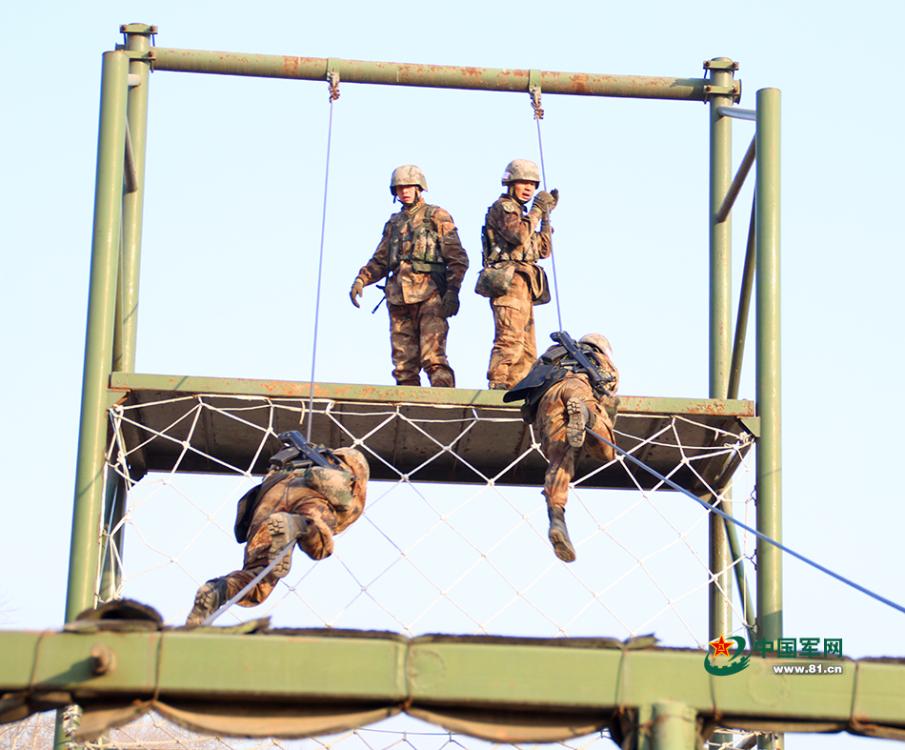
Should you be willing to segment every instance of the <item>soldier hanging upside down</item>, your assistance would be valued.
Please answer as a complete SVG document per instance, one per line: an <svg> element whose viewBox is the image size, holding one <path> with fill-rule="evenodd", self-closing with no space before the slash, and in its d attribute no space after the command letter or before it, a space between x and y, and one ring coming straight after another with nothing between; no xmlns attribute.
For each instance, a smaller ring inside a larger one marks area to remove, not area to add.
<svg viewBox="0 0 905 750"><path fill-rule="evenodd" d="M552 254L552 229L550 213L558 203L558 191L540 191L535 196L540 180L539 168L532 160L516 159L509 163L504 171L501 181L506 190L488 209L483 230L483 267L475 287L476 293L489 298L494 321L494 338L487 374L490 389L509 389L527 374L537 355L533 305L550 302L546 273L536 262ZM526 207L533 195L534 200L530 210Z"/></svg>
<svg viewBox="0 0 905 750"><path fill-rule="evenodd" d="M196 626L243 589L275 559L293 540L312 560L321 560L331 555L334 548L333 538L361 516L365 504L369 467L364 455L356 449L342 448L331 451L309 447L309 452L317 450L326 466L321 466L301 457L298 449L289 446L271 457L271 468L260 485L251 489L239 500L235 528L236 541L246 543L243 568L208 581L199 588L186 624ZM270 594L278 581L290 572L292 552L288 552L276 566L236 603L247 608L262 603Z"/></svg>
<svg viewBox="0 0 905 750"><path fill-rule="evenodd" d="M468 259L450 214L441 207L426 204L421 193L427 190L427 181L422 171L415 165L403 165L392 171L390 193L402 203L402 210L391 215L384 228L381 240L371 259L359 271L350 291L351 302L358 308L364 287L387 277L385 290L390 322L393 375L398 385L420 385L420 371L425 369L432 387L455 387L455 377L446 355L447 319L457 314L459 307L459 290L468 265Z"/></svg>
<svg viewBox="0 0 905 750"><path fill-rule="evenodd" d="M604 464L614 459L614 449L592 437L586 438L586 428L592 429L611 442L615 442L613 428L617 404L618 371L613 363L610 345L605 336L595 333L585 335L576 343L563 331L550 336L560 342L545 351L531 369L527 376L504 395L504 402L526 399L522 407L522 417L540 436L542 450L548 461L543 493L548 507L549 529L548 536L557 557L566 562L575 561L576 554L566 526L564 513L568 498L569 485L573 478L577 461L583 450L593 458Z"/></svg>

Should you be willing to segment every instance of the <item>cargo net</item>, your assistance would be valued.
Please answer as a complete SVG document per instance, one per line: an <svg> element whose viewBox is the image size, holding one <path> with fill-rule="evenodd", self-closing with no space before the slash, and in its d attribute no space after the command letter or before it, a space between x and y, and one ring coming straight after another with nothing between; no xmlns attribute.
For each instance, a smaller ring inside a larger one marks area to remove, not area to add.
<svg viewBox="0 0 905 750"><path fill-rule="evenodd" d="M745 617L730 579L737 565L752 579L754 539L739 528L742 556L714 575L709 570L708 513L621 457L604 466L580 464L570 491L566 517L579 559L570 565L555 558L547 537L547 513L541 489L545 464L538 437L513 408L315 400L313 442L356 447L367 456L372 474L364 515L335 539L335 554L317 563L295 549L292 569L263 604L251 609L233 605L215 623L226 626L269 615L273 627L316 627L395 631L410 636L433 632L543 637L596 636L627 638L654 632L664 645L708 648L708 589L716 579L732 609L736 634L742 634ZM194 395L112 407L107 482L120 481L127 490L126 512L107 518L105 599L129 597L155 606L168 624L183 624L199 584L242 567L243 549L232 536L236 500L256 483L279 444L275 435L290 428L305 432L309 405L303 399ZM750 433L735 419L716 425L706 416L620 413L615 425L618 444L643 460L656 460L660 472L727 507L730 499L709 483L733 477L734 515L750 526L754 524L754 490ZM389 728L393 736L362 730L335 738L306 741L310 747L473 747L479 741L442 732L432 739ZM217 745L197 734L200 747L284 747L243 741ZM594 736L565 745L579 749L596 745Z"/></svg>

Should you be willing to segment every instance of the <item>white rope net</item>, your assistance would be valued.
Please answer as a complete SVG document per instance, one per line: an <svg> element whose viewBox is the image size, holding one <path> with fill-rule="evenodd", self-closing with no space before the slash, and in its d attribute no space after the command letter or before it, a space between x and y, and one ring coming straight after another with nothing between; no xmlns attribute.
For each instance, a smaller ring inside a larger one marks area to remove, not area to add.
<svg viewBox="0 0 905 750"><path fill-rule="evenodd" d="M370 481L365 515L339 536L332 557L315 563L296 549L292 569L263 604L255 608L231 607L216 622L227 626L253 617L270 616L274 627L316 627L391 630L410 636L432 632L526 636L604 636L625 638L654 632L664 645L707 648L709 571L708 514L686 496L670 491L622 458L575 476L566 516L579 560L567 565L555 558L547 538L547 514L540 488L505 485L505 478L519 463L540 456L540 445L532 434L529 447L487 476L457 452L463 435L521 421L516 411L506 410L490 418L475 411L469 417L437 406L412 410L393 404L314 400L314 413L343 443L363 450L373 468L397 479ZM307 400L195 395L112 408L108 464L128 488L127 511L105 538L119 578L110 598L130 597L155 606L168 624L181 624L192 605L195 590L202 582L241 567L242 551L232 533L237 498L261 479L251 472L274 451L275 435L290 423L302 430L308 409ZM734 511L739 520L754 526L753 437L745 430L726 431L690 416L660 415L653 432L649 415L620 414L616 424L617 439L637 456L653 450L671 451L677 460L667 476L695 477L699 493L709 491L724 505L731 499L708 485L705 467L721 460L740 463L733 480ZM386 748L407 744L421 748L472 747L480 741L444 732L417 735L408 730L416 720L401 716L380 733L363 729L328 739L305 740L306 746ZM419 468L403 472L393 464L393 454L373 448L378 436L404 427L418 435L425 456ZM238 461L211 447L211 438L195 439L214 418L231 420L256 446ZM128 744L128 737L117 735L116 747L296 747L300 741L239 741L193 735L190 744L180 729L180 739L162 737L163 744ZM132 467L156 440L165 442L174 457L169 473L151 472L139 479ZM417 479L426 466L452 458L471 484L427 483ZM753 583L754 537L738 529L744 554L723 572L725 582L739 565ZM611 490L592 487L599 472L615 470L632 490ZM736 634L744 634L744 616L734 586L723 593L732 608ZM180 470L196 459L208 460L218 474L190 474ZM153 408L177 415L149 426ZM453 422L460 437L452 441L437 438ZM590 736L567 747L590 748L602 739ZM699 441L691 446L681 441L691 427ZM352 434L349 413L366 426ZM167 722L150 718L158 735Z"/></svg>

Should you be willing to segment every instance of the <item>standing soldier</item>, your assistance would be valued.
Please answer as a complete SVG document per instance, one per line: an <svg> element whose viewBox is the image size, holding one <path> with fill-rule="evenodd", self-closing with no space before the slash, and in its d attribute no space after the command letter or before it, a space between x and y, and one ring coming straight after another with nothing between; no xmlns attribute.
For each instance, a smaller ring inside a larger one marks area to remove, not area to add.
<svg viewBox="0 0 905 750"><path fill-rule="evenodd" d="M197 590L193 608L187 618L186 625L198 625L249 584L293 541L313 560L321 560L331 555L334 548L333 538L361 516L365 503L370 468L363 454L352 447L317 451L328 460L329 469L300 458L298 449L287 447L271 458L271 468L260 485L253 488L239 500L234 532L238 542L246 543L243 568L207 581ZM270 594L279 580L290 572L292 552L288 552L274 568L236 603L248 608L262 603Z"/></svg>
<svg viewBox="0 0 905 750"><path fill-rule="evenodd" d="M614 459L614 448L594 438L585 441L585 428L594 430L611 442L615 442L613 426L616 412L619 379L608 340L603 335L595 333L585 335L576 343L564 331L551 335L558 343L542 354L525 378L503 397L506 402L526 399L522 407L522 417L540 436L542 450L548 461L543 493L548 507L549 528L548 537L558 558L566 562L575 561L576 553L568 534L564 514L568 498L569 485L574 475L577 459L584 448L591 457L605 464Z"/></svg>
<svg viewBox="0 0 905 750"><path fill-rule="evenodd" d="M469 263L451 215L441 207L426 204L421 193L427 190L427 181L422 171L415 165L403 165L392 171L390 193L402 203L402 209L392 215L384 228L382 237L371 259L359 271L350 291L351 302L358 308L364 287L388 276L385 289L390 320L393 373L397 385L420 385L420 371L425 369L432 387L455 387L455 376L446 356L447 320L459 311L459 290Z"/></svg>
<svg viewBox="0 0 905 750"><path fill-rule="evenodd" d="M475 289L477 293L490 298L495 330L487 377L491 389L509 389L526 375L537 355L533 305L549 303L550 297L546 275L536 261L550 256L552 251L552 229L550 213L558 202L558 191L541 191L534 195L540 183L539 169L532 160L516 159L507 165L500 182L508 189L488 209L483 230L483 267ZM533 195L534 201L530 211L526 208Z"/></svg>

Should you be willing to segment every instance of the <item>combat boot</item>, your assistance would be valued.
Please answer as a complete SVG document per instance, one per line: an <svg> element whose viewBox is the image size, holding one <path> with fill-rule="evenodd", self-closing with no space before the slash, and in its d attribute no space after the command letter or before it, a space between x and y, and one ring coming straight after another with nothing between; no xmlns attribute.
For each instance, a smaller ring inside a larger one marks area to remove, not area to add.
<svg viewBox="0 0 905 750"><path fill-rule="evenodd" d="M215 578L204 583L196 592L193 608L186 619L186 625L200 625L227 600L226 578Z"/></svg>
<svg viewBox="0 0 905 750"><path fill-rule="evenodd" d="M555 555L561 560L565 562L574 562L576 558L576 553L573 545L570 539L564 516L565 507L560 506L548 506L548 516L550 524L548 533L548 537L554 550Z"/></svg>
<svg viewBox="0 0 905 750"><path fill-rule="evenodd" d="M272 562L286 546L307 534L309 523L308 519L298 514L283 512L271 514L267 521L267 526L271 539L271 544L267 561ZM292 551L283 556L273 569L272 574L279 579L285 577L291 571Z"/></svg>
<svg viewBox="0 0 905 750"><path fill-rule="evenodd" d="M575 397L571 397L567 402L566 407L568 418L566 429L566 435L569 445L574 448L579 448L583 446L585 439L585 431L589 421L590 414L588 408L582 399Z"/></svg>

